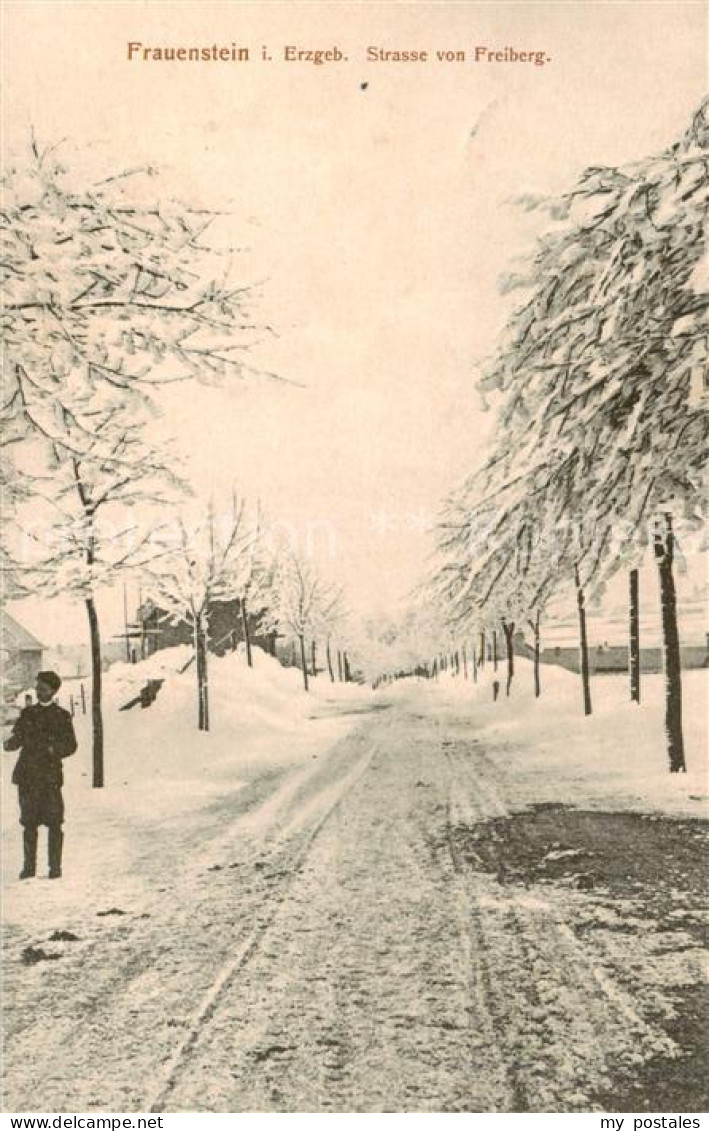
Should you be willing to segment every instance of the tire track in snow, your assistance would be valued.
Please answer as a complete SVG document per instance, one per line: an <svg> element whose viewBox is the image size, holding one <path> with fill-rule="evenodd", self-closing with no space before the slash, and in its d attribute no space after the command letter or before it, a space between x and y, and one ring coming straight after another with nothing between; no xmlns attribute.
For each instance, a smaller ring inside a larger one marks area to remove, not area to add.
<svg viewBox="0 0 709 1131"><path fill-rule="evenodd" d="M440 845L440 799L447 782L446 765L429 718L418 722L404 706L392 726L374 731L382 754L325 828L277 919L243 974L224 995L170 1097L171 1110L392 1112L415 1111L460 1112L509 1110L512 1101L504 1060L494 1045L479 994L479 967L469 928L459 914L450 858Z"/></svg>
<svg viewBox="0 0 709 1131"><path fill-rule="evenodd" d="M271 912L250 934L242 945L220 970L217 976L203 997L186 1033L168 1061L157 1089L146 1100L145 1110L155 1114L163 1111L165 1101L176 1085L194 1047L214 1013L222 995L255 953L278 914L280 903L274 902ZM366 755L353 771L338 783L339 788L325 810L310 829L305 840L291 859L287 882L282 886L287 890L296 879L313 845L326 823L336 811L348 793L366 772L378 750L378 746L373 744Z"/></svg>
<svg viewBox="0 0 709 1131"><path fill-rule="evenodd" d="M506 815L507 810L501 798L491 786L482 787L476 778L476 791L484 806L474 804L469 792L460 788L457 759L454 753L463 745L468 753L478 742L462 744L457 740L445 737L447 730L437 712L429 716L430 730L428 741L441 752L447 767L447 779L443 789L445 819L444 832L446 852L452 869L448 878L456 885L457 895L453 901L458 919L459 933L471 1001L475 1007L470 1020L484 1033L486 1046L501 1078L498 1085L502 1096L507 1093L507 1102L495 1109L499 1111L521 1112L526 1110L524 1093L514 1065L510 1063L504 1044L504 1033L499 1024L500 1009L499 994L493 975L490 948L481 917L477 912L464 881L465 868L458 852L453 833L454 825L472 824L486 816ZM475 756L480 758L480 752L475 749Z"/></svg>
<svg viewBox="0 0 709 1131"><path fill-rule="evenodd" d="M481 818L482 809L474 806L469 794L460 790L460 783L457 779L455 763L449 747L441 741L441 748L448 764L449 776L445 809L445 830L446 846L452 865L459 896L456 901L461 927L461 938L468 940L465 949L471 973L471 991L478 1008L477 1019L485 1028L490 1045L494 1050L494 1059L504 1067L511 1102L507 1108L511 1112L522 1112L528 1110L525 1091L515 1064L509 1059L509 1051L505 1046L505 1032L499 1021L502 1014L499 985L493 975L490 943L485 930L483 919L470 895L464 880L465 870L456 845L453 828L464 823L472 823ZM499 807L495 798L492 808L495 812ZM485 799L490 805L490 793Z"/></svg>

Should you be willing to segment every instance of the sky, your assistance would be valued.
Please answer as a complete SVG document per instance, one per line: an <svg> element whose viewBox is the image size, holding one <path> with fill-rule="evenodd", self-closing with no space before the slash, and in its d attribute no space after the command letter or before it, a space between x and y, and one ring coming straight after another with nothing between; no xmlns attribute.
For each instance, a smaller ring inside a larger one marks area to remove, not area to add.
<svg viewBox="0 0 709 1131"><path fill-rule="evenodd" d="M234 481L302 545L313 544L331 576L346 583L353 607L370 615L400 607L425 568L440 501L483 455L494 423L474 385L481 361L492 353L506 312L496 281L536 238L538 219L510 203L519 192L561 192L589 165L622 163L663 148L684 130L706 90L706 8L690 3L300 3L8 2L4 14L5 160L22 151L32 128L42 143L64 142L65 159L88 180L126 167L157 166L156 192L230 211L224 234L244 248L238 267L246 280L261 283L259 313L278 331L255 346L251 361L292 381L292 386L252 379L220 390L181 386L162 399L166 428L175 435L197 491L226 493ZM127 61L128 41L154 46L247 45L249 63L167 63ZM367 46L395 50L465 50L465 63L367 62ZM546 65L471 61L476 46L546 52ZM308 50L337 47L348 59L323 65L283 60L286 45ZM54 608L54 635L74 634L77 617L59 602ZM29 628L46 625L43 609L27 601L19 607ZM106 615L118 621L118 597L105 597ZM274 58L260 59L263 44Z"/></svg>

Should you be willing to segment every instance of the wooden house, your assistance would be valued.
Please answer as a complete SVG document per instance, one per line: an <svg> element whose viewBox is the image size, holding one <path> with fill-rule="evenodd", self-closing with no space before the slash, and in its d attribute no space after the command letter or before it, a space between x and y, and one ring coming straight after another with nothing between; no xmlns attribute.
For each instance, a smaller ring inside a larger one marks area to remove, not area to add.
<svg viewBox="0 0 709 1131"><path fill-rule="evenodd" d="M149 600L139 607L136 624L130 626L129 637L135 660L143 658L165 648L193 643L193 629L187 620L176 618ZM240 599L212 603L208 613L209 631L209 650L221 656L245 643L244 622ZM247 622L251 644L275 656L278 632L265 626L266 610L261 610L255 613L247 612Z"/></svg>

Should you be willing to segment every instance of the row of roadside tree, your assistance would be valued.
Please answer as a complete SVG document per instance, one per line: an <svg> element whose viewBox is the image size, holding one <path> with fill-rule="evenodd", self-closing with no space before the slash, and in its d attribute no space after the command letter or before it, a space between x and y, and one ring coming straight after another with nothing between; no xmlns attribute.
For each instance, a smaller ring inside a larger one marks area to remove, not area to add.
<svg viewBox="0 0 709 1131"><path fill-rule="evenodd" d="M655 559L659 578L665 683L668 763L672 773L687 769L683 739L680 649L675 582L676 559L697 552L706 503L708 308L704 235L709 187L709 103L703 104L684 135L660 154L620 167L589 167L565 195L555 199L521 197L519 206L544 213L545 229L531 252L501 284L519 299L509 315L500 348L479 382L485 395L496 403L498 423L491 454L448 499L438 534L438 561L430 588L452 634L459 639L500 633L511 666L514 661L514 636L521 626L532 629L538 694L541 624L550 602L566 591L574 594L578 620L582 706L587 716L593 710L586 620L588 600L600 598L613 575L624 571L628 577L630 693L640 701L639 572L648 551Z"/></svg>

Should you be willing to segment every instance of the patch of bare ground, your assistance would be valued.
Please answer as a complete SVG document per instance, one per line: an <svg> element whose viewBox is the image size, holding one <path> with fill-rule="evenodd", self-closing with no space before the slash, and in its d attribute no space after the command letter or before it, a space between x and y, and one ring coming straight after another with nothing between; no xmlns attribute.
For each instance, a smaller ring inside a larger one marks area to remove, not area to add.
<svg viewBox="0 0 709 1131"><path fill-rule="evenodd" d="M609 975L628 993L638 1014L648 1023L661 1026L676 1049L672 1055L661 1054L635 1063L609 1064L609 1079L593 1098L595 1107L613 1111L706 1112L709 1099L706 1066L709 1043L709 991L701 976L706 942L709 838L706 821L676 819L647 814L583 811L557 804L541 804L524 811L470 825L460 823L449 830L459 861L472 871L491 874L506 891L534 889L558 897L567 892L564 918L605 975Z"/></svg>

